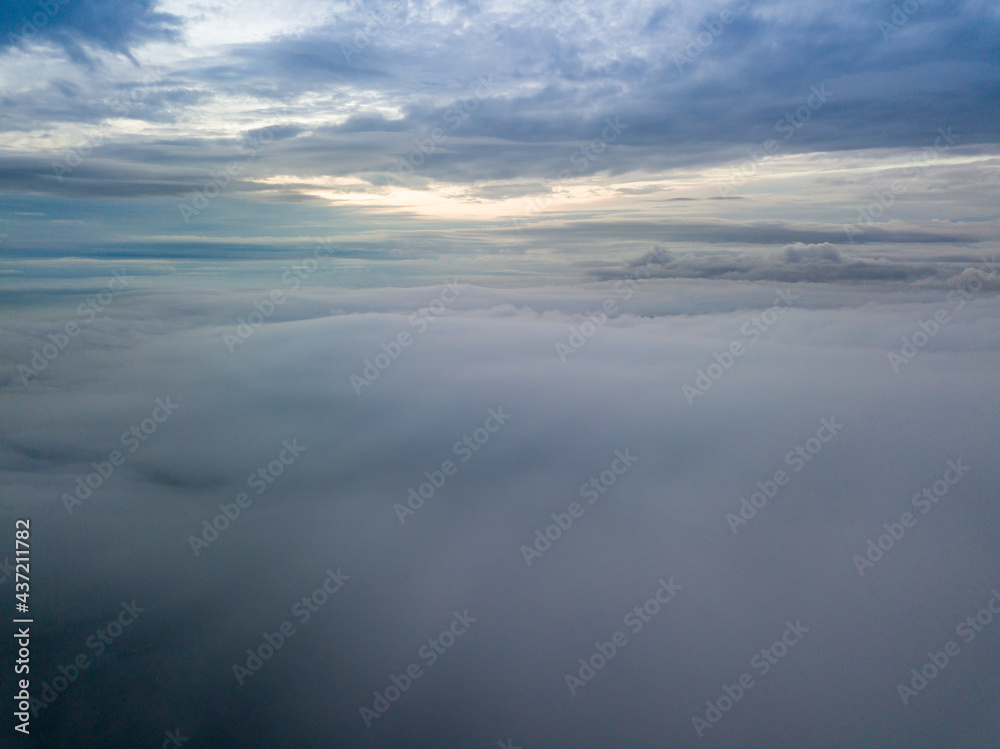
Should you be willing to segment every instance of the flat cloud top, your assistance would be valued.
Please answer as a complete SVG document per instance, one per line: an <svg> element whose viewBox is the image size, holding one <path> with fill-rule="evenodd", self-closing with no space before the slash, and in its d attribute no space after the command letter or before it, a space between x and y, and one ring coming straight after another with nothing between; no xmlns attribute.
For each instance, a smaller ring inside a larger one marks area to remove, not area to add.
<svg viewBox="0 0 1000 749"><path fill-rule="evenodd" d="M31 382L5 384L0 462L5 517L28 513L48 543L38 585L63 584L58 597L40 598L37 617L55 625L38 657L40 680L54 676L114 614L124 598L148 609L81 681L47 711L39 730L52 737L84 726L97 740L148 735L150 726L175 725L218 746L338 737L354 745L411 745L421 735L449 745L486 745L510 734L529 745L590 745L597 730L638 745L700 745L691 721L746 671L758 684L710 733L717 740L772 745L874 744L888 734L912 743L952 733L957 714L967 731L950 745L980 747L991 733L988 706L963 697L988 685L998 664L985 634L963 648L949 672L916 698L919 709L901 711L896 684L954 635L955 624L982 607L996 581L996 422L989 409L1000 334L998 297L982 290L961 307L945 288L652 279L627 300L614 283L511 290L467 286L446 302L439 287L299 292L229 352L224 341L261 303L262 293L160 289L123 292ZM860 577L853 557L907 509L917 515L917 527ZM28 320L5 326L4 365L8 374L57 328ZM424 676L368 730L358 712L413 661ZM240 688L232 669L287 619L297 634ZM629 644L573 697L564 679L619 629ZM727 517L780 468L792 479L734 535ZM959 458L973 467L925 516L910 501ZM117 449L126 461L68 515L62 497ZM528 567L523 549L576 500L586 512ZM810 632L765 676L751 659L799 619ZM351 577L305 624L292 613L294 603L320 586L328 568ZM465 610L478 621L432 666L417 653ZM675 598L637 632L623 617L651 596L662 578L682 586ZM942 309L949 318L896 375L887 358ZM458 470L401 524L396 507L450 459ZM243 491L253 501L195 556L190 542ZM580 491L626 450L639 459L592 503ZM789 458L830 418L845 426L797 471ZM390 354L402 331L413 339L358 395L350 379ZM146 715L107 721L125 695L150 697ZM793 248L794 262L839 263L822 248ZM498 407L511 418L484 441L472 437ZM684 392L706 370L716 377L691 406ZM170 417L149 430L158 399L179 405ZM306 449L284 468L273 462L292 440ZM574 329L586 342L561 363L555 344L570 344ZM715 365L736 340L747 349L723 371ZM260 495L248 481L261 469L278 472ZM298 706L294 726L283 726L259 701L280 712ZM593 314L607 298L621 306L606 323ZM793 294L790 309L769 313L780 289ZM83 695L103 707L100 715L74 712ZM459 447L467 435L478 448L466 461ZM461 714L461 694L472 695L477 709ZM129 452L131 427L147 438Z"/></svg>

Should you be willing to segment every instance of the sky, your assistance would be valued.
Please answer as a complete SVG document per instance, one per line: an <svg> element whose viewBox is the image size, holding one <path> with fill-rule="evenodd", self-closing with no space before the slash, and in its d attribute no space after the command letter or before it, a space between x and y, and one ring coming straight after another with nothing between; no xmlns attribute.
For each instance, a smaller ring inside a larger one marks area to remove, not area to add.
<svg viewBox="0 0 1000 749"><path fill-rule="evenodd" d="M29 0L5 3L0 20L3 102L0 120L7 256L16 258L257 259L279 256L332 236L339 265L349 274L363 261L390 279L500 254L523 260L518 266L568 274L584 262L607 262L608 248L641 256L640 245L659 242L685 249L757 252L764 245L835 242L864 257L906 252L921 256L997 241L991 222L997 200L998 10L994 2L924 2L897 14L893 4L797 2L659 3L300 3L65 2L45 11Z"/></svg>
<svg viewBox="0 0 1000 749"><path fill-rule="evenodd" d="M15 674L14 623L5 624L0 691L7 700L28 688L28 710L0 725L14 746L509 747L991 747L997 734L1000 619L997 380L1000 363L1000 5L983 0L906 2L337 2L10 0L0 7L0 526L0 596L6 621L16 618L15 529L30 526L30 670Z"/></svg>

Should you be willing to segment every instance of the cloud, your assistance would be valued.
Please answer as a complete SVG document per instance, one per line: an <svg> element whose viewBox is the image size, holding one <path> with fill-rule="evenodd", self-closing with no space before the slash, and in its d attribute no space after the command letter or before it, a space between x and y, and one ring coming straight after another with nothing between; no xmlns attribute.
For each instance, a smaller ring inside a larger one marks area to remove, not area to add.
<svg viewBox="0 0 1000 749"><path fill-rule="evenodd" d="M786 246L782 252L783 259L789 263L798 263L804 261L814 261L838 263L843 262L839 250L833 245L828 242L816 245L807 245L800 243Z"/></svg>
<svg viewBox="0 0 1000 749"><path fill-rule="evenodd" d="M994 746L997 649L980 633L902 710L897 689L998 586L996 377L1000 336L997 10L990 2L826 4L799 0L313 2L14 0L0 8L0 168L3 316L0 326L0 511L5 529L30 516L40 596L33 597L32 686L60 691L31 727L44 745L155 746L176 729L198 746L495 746L702 746L691 719L721 708L707 741L723 746L938 746ZM146 611L99 654L92 644L131 600ZM761 673L759 655L801 620L808 634ZM666 581L681 588L661 611L652 595ZM973 466L956 484L942 478L950 460ZM389 707L366 729L360 708L377 706L380 693ZM464 613L477 621L459 637L445 629ZM349 577L335 596L320 586L340 570ZM78 653L93 661L61 690ZM861 576L858 555L878 556ZM925 514L913 498L937 498Z"/></svg>
<svg viewBox="0 0 1000 749"><path fill-rule="evenodd" d="M689 253L679 256L665 252L662 262L633 262L626 266L612 270L604 269L595 270L594 275L599 278L628 278L634 275L637 267L643 267L655 278L694 278L788 282L817 282L824 283L874 281L914 282L920 280L941 279L941 273L930 264L898 262L861 258L843 259L836 247L829 245L788 245L781 253L768 256L731 253Z"/></svg>
<svg viewBox="0 0 1000 749"><path fill-rule="evenodd" d="M114 301L29 387L10 380L3 386L7 431L0 447L3 487L47 534L46 572L67 582L64 592L39 603L38 616L57 625L36 658L38 679L51 681L96 632L132 597L147 610L45 713L37 728L50 742L82 730L102 742L161 734L165 725L217 746L295 741L304 745L331 734L352 745L489 745L510 734L527 746L591 745L598 730L631 737L632 746L700 746L690 720L745 670L760 679L712 731L714 741L782 746L808 730L816 747L840 740L865 747L890 734L905 742L981 746L992 737L988 706L961 700L950 681L920 695L919 711L900 710L895 685L990 595L997 571L981 560L996 557L995 422L985 408L1000 335L998 297L987 293L957 312L941 290L799 284L792 307L752 345L741 328L772 305L774 283L651 279L628 300L611 284L467 290L421 334L409 317L441 294L441 286L295 293L231 355L222 340L262 295L193 287L137 289ZM859 577L851 560L958 456L974 468L867 576ZM181 406L70 516L59 498L109 453L166 395ZM929 346L894 377L885 355L942 306L955 313ZM44 341L53 321L33 311L6 325L3 361L9 367ZM990 685L998 661L978 638L959 655L951 678L973 692ZM735 537L725 517L780 468L792 478ZM609 297L621 307L565 365L553 349ZM423 673L369 731L358 713L414 661ZM297 632L240 688L232 669L287 619ZM619 629L629 642L572 698L564 679ZM749 350L690 407L681 391L737 339ZM415 339L359 397L348 380L403 330ZM402 526L393 507L450 458L459 468ZM529 568L520 549L575 501L587 508ZM749 664L798 618L810 631L765 677ZM243 491L254 499L198 557L188 541ZM662 577L682 586L672 603L635 632L622 618L652 595ZM329 567L351 579L303 625L291 608L320 585ZM258 496L246 482L293 438L307 449ZM465 610L478 621L431 666L418 650ZM579 490L627 448L639 460L591 505ZM785 458L831 417L845 427L797 473ZM512 417L464 463L452 448L500 406ZM139 697L151 706L141 719L106 720ZM290 727L270 717L294 708L298 717ZM950 724L958 710L966 728L957 740ZM946 618L926 616L927 600Z"/></svg>
<svg viewBox="0 0 1000 749"><path fill-rule="evenodd" d="M177 15L155 11L157 0L54 0L44 3L33 0L9 0L0 10L0 48L43 42L60 46L71 58L81 63L90 64L88 49L100 49L129 56L133 47L154 40L177 41L181 20Z"/></svg>

